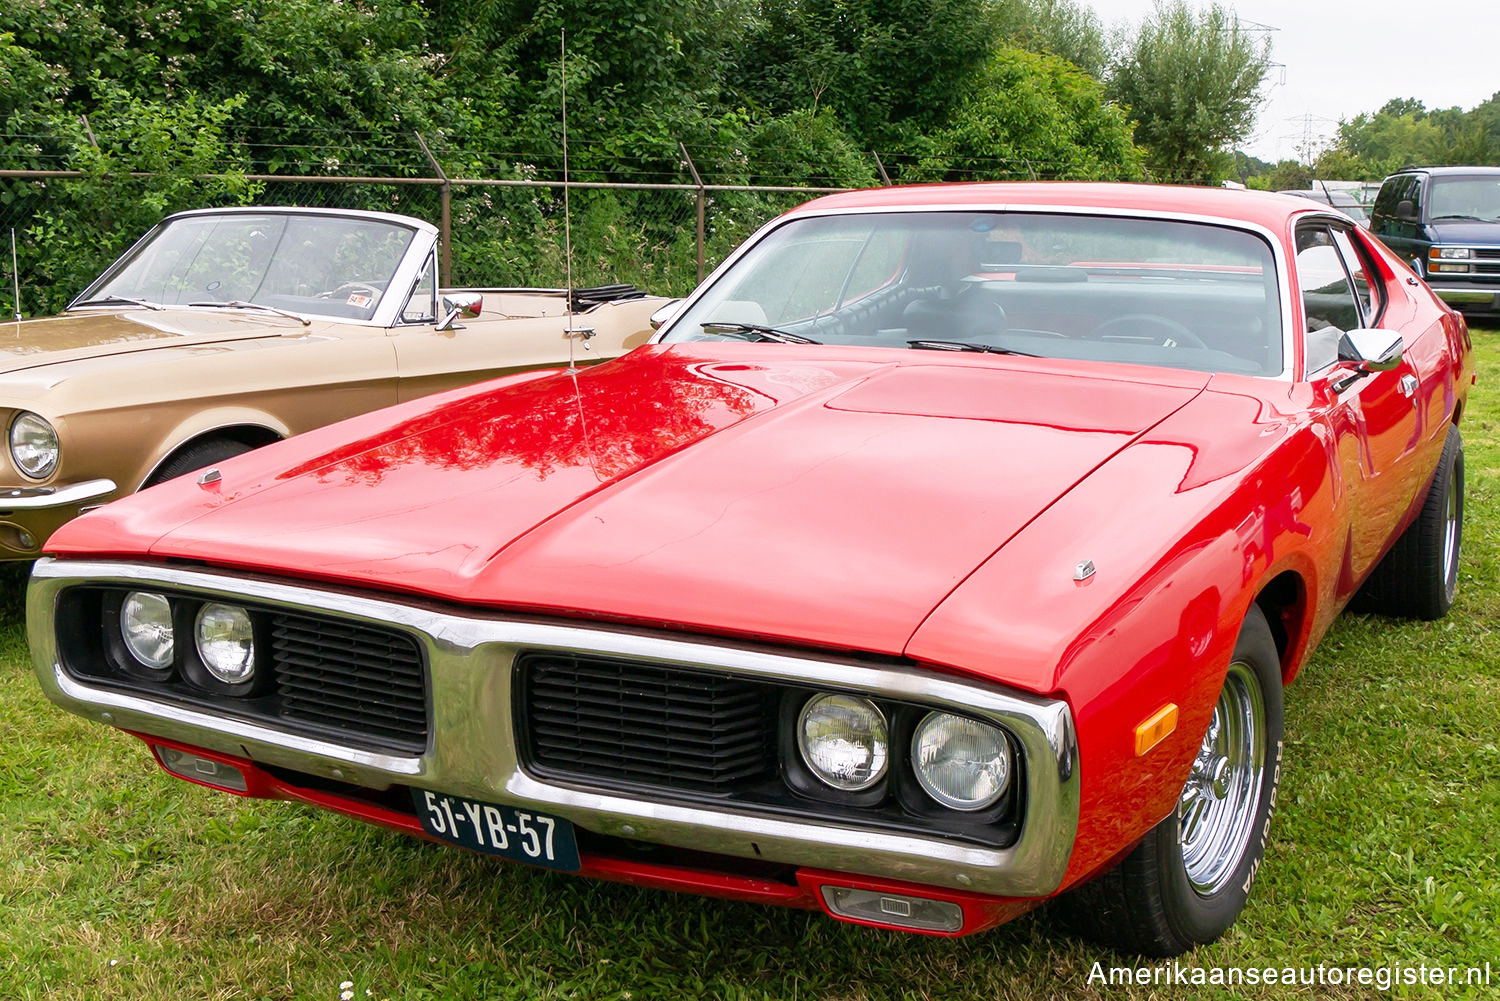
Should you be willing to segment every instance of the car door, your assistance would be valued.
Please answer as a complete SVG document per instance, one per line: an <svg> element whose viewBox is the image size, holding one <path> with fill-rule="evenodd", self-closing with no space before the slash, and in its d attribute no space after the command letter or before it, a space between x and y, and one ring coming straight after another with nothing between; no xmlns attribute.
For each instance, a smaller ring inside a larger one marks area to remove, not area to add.
<svg viewBox="0 0 1500 1001"><path fill-rule="evenodd" d="M484 314L474 319L462 319L447 329L438 329L441 307L436 278L436 260L430 255L390 333L395 346L399 377L397 394L402 402L450 388L471 384L502 374L565 363L569 348L564 333L569 324L561 295L551 316L495 317L506 311L504 294L487 294ZM582 364L599 360L601 355L577 345L578 362ZM526 309L537 310L537 304L528 298ZM580 320L574 327L588 326Z"/></svg>
<svg viewBox="0 0 1500 1001"><path fill-rule="evenodd" d="M1328 404L1329 426L1347 498L1349 517L1349 584L1363 578L1382 555L1394 531L1422 485L1417 446L1420 442L1419 377L1407 356L1392 370L1361 374L1353 364L1338 360L1339 342L1346 331L1378 325L1389 292L1379 281L1371 282L1369 276L1378 274L1346 224L1321 219L1298 225L1296 269L1304 313L1304 376Z"/></svg>

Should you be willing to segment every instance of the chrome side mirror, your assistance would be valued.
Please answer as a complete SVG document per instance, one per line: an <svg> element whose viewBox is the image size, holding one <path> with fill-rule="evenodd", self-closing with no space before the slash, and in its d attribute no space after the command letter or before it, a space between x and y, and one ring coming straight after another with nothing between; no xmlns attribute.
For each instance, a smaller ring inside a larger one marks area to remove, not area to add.
<svg viewBox="0 0 1500 1001"><path fill-rule="evenodd" d="M442 295L440 300L443 316L434 329L441 331L455 329L455 323L460 318L471 319L479 316L482 310L483 302L482 294L475 292L450 292Z"/></svg>
<svg viewBox="0 0 1500 1001"><path fill-rule="evenodd" d="M677 313L684 300L680 298L670 301L653 312L649 318L649 323L653 331L659 330L663 325Z"/></svg>
<svg viewBox="0 0 1500 1001"><path fill-rule="evenodd" d="M1398 367L1403 357L1404 343L1400 334L1380 328L1359 328L1343 333L1338 343L1338 360L1352 364L1363 373L1392 370Z"/></svg>

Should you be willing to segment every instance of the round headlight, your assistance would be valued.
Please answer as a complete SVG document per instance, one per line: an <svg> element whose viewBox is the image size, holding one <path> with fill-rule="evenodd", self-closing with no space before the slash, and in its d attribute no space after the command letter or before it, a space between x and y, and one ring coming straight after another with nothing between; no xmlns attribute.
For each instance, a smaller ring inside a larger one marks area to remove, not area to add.
<svg viewBox="0 0 1500 1001"><path fill-rule="evenodd" d="M971 811L983 809L995 803L1007 790L1012 770L1010 745L1000 728L964 717L945 713L931 713L917 727L912 740L912 766L921 787L937 802L956 810Z"/></svg>
<svg viewBox="0 0 1500 1001"><path fill-rule="evenodd" d="M120 625L122 637L128 651L143 666L160 671L170 666L174 655L174 635L171 605L165 596L150 592L129 592L121 604Z"/></svg>
<svg viewBox="0 0 1500 1001"><path fill-rule="evenodd" d="M9 436L9 445L13 462L26 475L35 478L42 478L48 475L56 468L60 450L59 441L55 430L49 422L34 413L23 412L12 421Z"/></svg>
<svg viewBox="0 0 1500 1001"><path fill-rule="evenodd" d="M888 735L886 721L879 708L867 699L844 695L826 694L811 698L802 709L798 723L799 746L804 761L818 779L835 789L855 791L867 788L878 782L885 774L888 760Z"/></svg>
<svg viewBox="0 0 1500 1001"><path fill-rule="evenodd" d="M250 679L254 671L253 629L249 613L241 607L226 604L212 603L204 606L198 613L196 627L196 645L199 656L209 673L226 684L240 684Z"/></svg>

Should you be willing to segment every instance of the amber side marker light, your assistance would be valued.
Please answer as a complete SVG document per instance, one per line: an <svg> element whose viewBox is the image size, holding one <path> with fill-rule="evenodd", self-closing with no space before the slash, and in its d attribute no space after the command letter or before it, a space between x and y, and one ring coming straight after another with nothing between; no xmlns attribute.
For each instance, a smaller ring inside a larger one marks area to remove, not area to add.
<svg viewBox="0 0 1500 1001"><path fill-rule="evenodd" d="M1176 704L1169 703L1135 728L1135 753L1138 757L1146 754L1175 730L1178 717L1178 708Z"/></svg>

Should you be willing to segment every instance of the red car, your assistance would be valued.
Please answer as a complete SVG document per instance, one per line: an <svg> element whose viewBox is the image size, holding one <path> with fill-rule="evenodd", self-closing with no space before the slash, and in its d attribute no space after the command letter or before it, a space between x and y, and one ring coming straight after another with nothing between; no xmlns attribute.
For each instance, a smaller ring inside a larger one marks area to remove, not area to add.
<svg viewBox="0 0 1500 1001"><path fill-rule="evenodd" d="M1142 953L1173 954L1218 937L1240 913L1262 860L1283 762L1282 690L1347 603L1400 616L1441 617L1455 598L1463 505L1462 417L1474 370L1465 322L1351 220L1305 199L1254 192L1124 185L996 184L885 189L820 198L774 221L722 266L642 349L596 368L506 377L317 429L85 515L54 534L30 585L29 626L37 677L58 705L139 735L167 772L232 794L300 800L432 839L587 876L825 911L852 922L951 936L983 930L1060 895L1085 932Z"/></svg>

